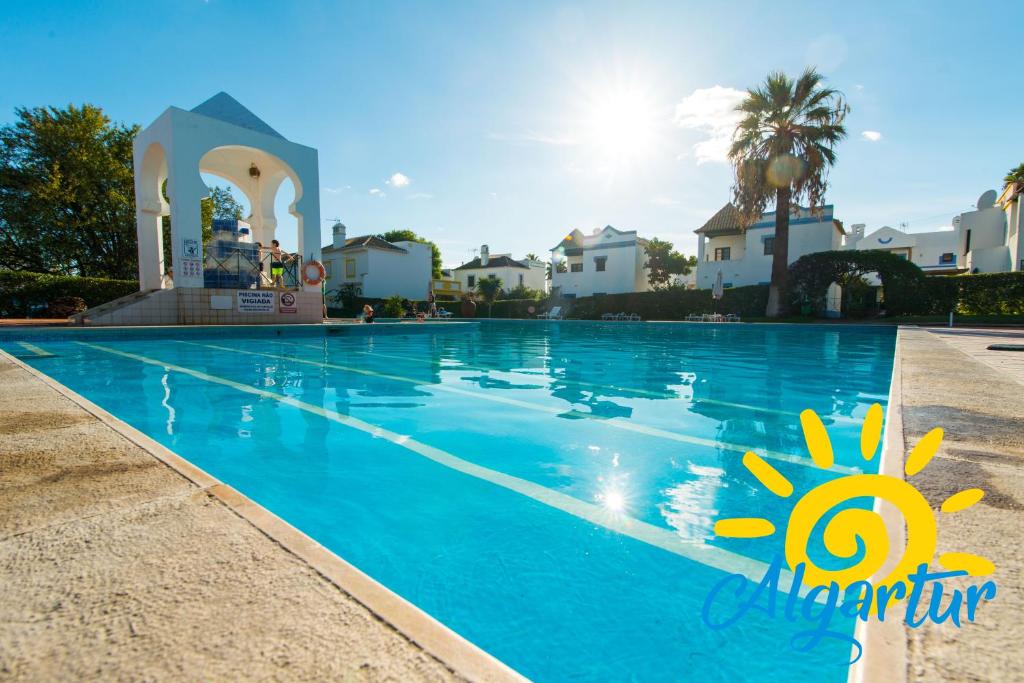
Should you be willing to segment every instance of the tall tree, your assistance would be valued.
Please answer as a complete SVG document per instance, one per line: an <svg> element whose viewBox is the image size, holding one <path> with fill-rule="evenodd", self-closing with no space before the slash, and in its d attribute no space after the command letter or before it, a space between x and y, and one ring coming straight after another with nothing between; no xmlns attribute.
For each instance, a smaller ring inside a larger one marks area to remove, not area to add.
<svg viewBox="0 0 1024 683"><path fill-rule="evenodd" d="M748 90L747 97L737 108L743 117L737 126L729 154L735 172L734 201L746 226L758 220L770 203L774 201L776 216L771 279L766 313L767 317L779 317L788 305L787 290L789 231L790 214L795 202L797 208L803 200L814 210L818 210L828 185L828 172L836 160L835 147L846 135L844 123L849 108L840 92L823 86L824 77L809 67L796 81L782 72L771 72L762 86Z"/></svg>
<svg viewBox="0 0 1024 683"><path fill-rule="evenodd" d="M130 279L137 276L137 257L132 158L132 141L139 128L112 123L99 107L88 105L63 107L17 108L15 122L0 128L0 268L41 272Z"/></svg>
<svg viewBox="0 0 1024 683"><path fill-rule="evenodd" d="M491 307L501 291L503 283L501 279L496 277L484 277L479 279L476 288L481 297L487 302L489 307L488 312L488 317L491 317Z"/></svg>
<svg viewBox="0 0 1024 683"><path fill-rule="evenodd" d="M420 236L411 230L405 229L400 230L393 230L376 235L387 242L406 241L416 242L426 244L431 247L432 255L432 277L436 279L441 278L442 263L442 259L440 250L435 243Z"/></svg>
<svg viewBox="0 0 1024 683"><path fill-rule="evenodd" d="M653 289L663 289L669 286L672 276L677 274L684 275L689 274L697 264L696 256L687 257L674 250L672 243L655 238L651 238L645 249L648 259L644 266L649 270L648 279Z"/></svg>
<svg viewBox="0 0 1024 683"><path fill-rule="evenodd" d="M204 246L212 239L212 222L213 218L222 219L235 219L242 220L244 213L242 206L228 188L217 186L209 187L209 196L200 200L200 207L202 238ZM171 216L162 216L162 237L164 252L165 267L173 267L173 254L171 238ZM166 180L162 190L166 198Z"/></svg>
<svg viewBox="0 0 1024 683"><path fill-rule="evenodd" d="M211 218L218 219L233 219L242 220L244 213L242 205L236 199L229 189L223 187L215 186L210 188L210 196L204 200L210 202L212 210L211 214Z"/></svg>

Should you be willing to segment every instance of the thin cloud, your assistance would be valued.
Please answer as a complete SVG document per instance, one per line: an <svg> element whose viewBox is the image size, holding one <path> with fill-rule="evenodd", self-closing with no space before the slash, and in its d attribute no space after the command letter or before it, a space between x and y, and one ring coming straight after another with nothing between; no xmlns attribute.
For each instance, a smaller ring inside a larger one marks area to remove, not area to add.
<svg viewBox="0 0 1024 683"><path fill-rule="evenodd" d="M871 142L876 142L880 141L883 137L882 133L878 131L870 130L862 131L861 136L864 140Z"/></svg>
<svg viewBox="0 0 1024 683"><path fill-rule="evenodd" d="M400 172L395 172L385 183L393 187L406 187L411 183L411 179L407 176Z"/></svg>
<svg viewBox="0 0 1024 683"><path fill-rule="evenodd" d="M554 135L539 133L531 130L520 134L491 133L488 137L493 140L512 142L518 142L533 143L557 146L570 146L578 144L577 140L567 135Z"/></svg>
<svg viewBox="0 0 1024 683"><path fill-rule="evenodd" d="M378 188L373 188L369 190L369 195L379 198L383 198L387 195L383 191Z"/></svg>
<svg viewBox="0 0 1024 683"><path fill-rule="evenodd" d="M338 194L346 190L352 189L350 185L343 185L345 186L333 187L326 187L322 188L324 192L331 194Z"/></svg>
<svg viewBox="0 0 1024 683"><path fill-rule="evenodd" d="M727 155L736 126L742 117L735 107L746 97L746 92L733 88L716 85L709 88L697 89L676 105L674 121L681 128L700 131L706 135L707 139L697 142L692 148L698 164L713 162L728 162Z"/></svg>

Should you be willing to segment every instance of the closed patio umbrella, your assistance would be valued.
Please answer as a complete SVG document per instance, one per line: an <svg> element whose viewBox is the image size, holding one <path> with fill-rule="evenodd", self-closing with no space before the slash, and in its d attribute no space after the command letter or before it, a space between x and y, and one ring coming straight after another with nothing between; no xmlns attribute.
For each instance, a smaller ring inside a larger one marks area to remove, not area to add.
<svg viewBox="0 0 1024 683"><path fill-rule="evenodd" d="M719 309L717 302L723 298L724 294L724 288L722 271L719 270L712 288L713 308L715 319L716 321L720 315L718 308Z"/></svg>

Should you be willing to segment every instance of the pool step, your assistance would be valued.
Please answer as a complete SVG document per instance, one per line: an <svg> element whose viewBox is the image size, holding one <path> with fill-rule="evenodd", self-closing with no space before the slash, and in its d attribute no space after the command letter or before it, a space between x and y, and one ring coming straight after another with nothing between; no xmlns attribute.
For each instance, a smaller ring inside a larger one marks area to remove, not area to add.
<svg viewBox="0 0 1024 683"><path fill-rule="evenodd" d="M150 289L131 293L100 305L93 307L81 312L68 317L69 324L74 325L86 325L94 318L107 315L125 307L135 304L148 298L154 293L163 290L155 289Z"/></svg>

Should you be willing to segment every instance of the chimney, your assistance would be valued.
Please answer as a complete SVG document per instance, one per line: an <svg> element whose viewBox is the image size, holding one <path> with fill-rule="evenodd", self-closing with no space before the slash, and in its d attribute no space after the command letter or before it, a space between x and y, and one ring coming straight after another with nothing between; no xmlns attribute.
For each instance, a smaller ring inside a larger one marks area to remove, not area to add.
<svg viewBox="0 0 1024 683"><path fill-rule="evenodd" d="M480 247L480 261L481 267L487 267L489 260L489 246L485 244Z"/></svg>
<svg viewBox="0 0 1024 683"><path fill-rule="evenodd" d="M336 249L340 249L345 245L346 237L346 226L339 221L334 224L333 229L333 239L332 246Z"/></svg>

